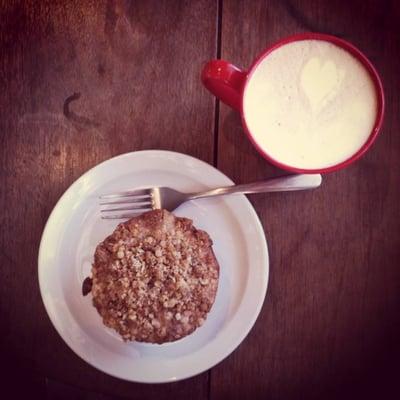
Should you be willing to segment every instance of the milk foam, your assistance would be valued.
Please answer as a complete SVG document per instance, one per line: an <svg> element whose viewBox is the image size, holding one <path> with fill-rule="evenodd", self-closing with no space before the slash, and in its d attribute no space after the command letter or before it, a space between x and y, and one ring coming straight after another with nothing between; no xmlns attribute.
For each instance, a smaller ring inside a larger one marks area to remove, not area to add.
<svg viewBox="0 0 400 400"><path fill-rule="evenodd" d="M246 123L255 140L262 149L273 158L280 162L293 167L309 169L325 168L339 163L347 159L357 152L367 140L374 126L377 110L377 99L373 81L363 65L349 53L337 46L326 41L314 40L304 40L290 43L276 49L259 64L253 73L245 89L244 96L244 112Z"/></svg>

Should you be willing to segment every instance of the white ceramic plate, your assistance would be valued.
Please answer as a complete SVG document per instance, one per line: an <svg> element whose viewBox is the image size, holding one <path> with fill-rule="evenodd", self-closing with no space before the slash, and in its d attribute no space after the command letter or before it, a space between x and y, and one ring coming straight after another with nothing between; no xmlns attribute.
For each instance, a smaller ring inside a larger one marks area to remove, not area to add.
<svg viewBox="0 0 400 400"><path fill-rule="evenodd" d="M74 352L91 365L113 376L132 381L152 383L180 380L200 373L212 367L231 353L244 339L255 322L265 298L268 278L268 252L263 229L253 208L245 196L239 195L197 200L182 205L175 214L193 219L195 226L208 232L214 243L214 250L220 265L220 279L216 300L204 325L188 336L176 342L161 345L136 343L124 343L114 331L105 327L91 302L91 295L83 297L81 293L82 282L90 273L92 259L96 245L112 232L119 221L106 221L99 218L98 195L126 189L153 186L168 186L184 191L193 192L214 187L233 184L231 180L213 167L197 159L182 154L165 151L141 151L118 156L102 163L87 172L74 183L60 199L50 216L43 233L39 254L39 279L41 294L50 319L61 336Z"/></svg>

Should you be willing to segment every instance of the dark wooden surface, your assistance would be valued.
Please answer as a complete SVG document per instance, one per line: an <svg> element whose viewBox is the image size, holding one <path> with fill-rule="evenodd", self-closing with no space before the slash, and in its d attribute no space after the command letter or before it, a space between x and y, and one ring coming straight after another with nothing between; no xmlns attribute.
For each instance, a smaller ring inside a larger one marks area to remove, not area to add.
<svg viewBox="0 0 400 400"><path fill-rule="evenodd" d="M400 336L400 18L398 2L358 1L211 1L176 2L146 1L75 1L0 1L0 185L1 228L0 235L0 339L2 364L8 366L0 391L36 393L47 399L187 399L292 399L399 398L400 388L395 384L399 374ZM213 164L237 182L246 182L283 173L263 161L244 136L238 115L223 105L219 105L200 85L199 74L204 61L220 56L245 68L263 48L284 36L302 31L318 31L338 35L354 43L374 62L382 77L386 93L387 109L383 132L367 155L353 166L325 177L323 187L316 192L251 197L265 229L270 249L270 281L266 301L255 327L238 349L218 366L194 378L173 384L147 385L129 383L107 376L86 364L67 347L51 325L41 301L37 279L37 255L41 233L51 209L64 190L87 169L116 154L141 149L169 149L189 154Z"/></svg>

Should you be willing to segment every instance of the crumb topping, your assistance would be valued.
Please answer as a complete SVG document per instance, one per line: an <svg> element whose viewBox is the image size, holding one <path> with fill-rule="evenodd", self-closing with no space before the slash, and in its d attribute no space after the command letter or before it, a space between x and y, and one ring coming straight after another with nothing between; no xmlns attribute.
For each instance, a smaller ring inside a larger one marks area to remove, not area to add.
<svg viewBox="0 0 400 400"><path fill-rule="evenodd" d="M194 228L190 219L179 218L164 210L154 210L119 225L113 233L96 247L95 260L92 268L93 282L92 291L93 303L102 317L105 325L115 329L124 339L157 343L177 340L187 335L203 324L214 301L218 284L219 267L212 250L212 242L206 232Z"/></svg>

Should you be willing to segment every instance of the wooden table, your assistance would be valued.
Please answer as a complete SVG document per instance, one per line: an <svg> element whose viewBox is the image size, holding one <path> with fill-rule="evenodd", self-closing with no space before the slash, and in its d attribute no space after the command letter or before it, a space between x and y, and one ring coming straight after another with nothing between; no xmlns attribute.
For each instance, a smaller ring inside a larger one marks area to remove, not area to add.
<svg viewBox="0 0 400 400"><path fill-rule="evenodd" d="M0 27L1 247L0 283L1 361L7 368L0 391L37 393L49 399L112 399L122 397L136 399L294 399L399 398L400 388L394 383L399 374L400 336L400 15L398 2L289 0L251 1L206 0L192 1L0 1ZM250 198L265 228L270 252L270 281L267 297L255 327L236 351L215 368L189 380L165 385L133 384L107 376L85 363L68 348L50 323L40 297L37 276L37 253L42 230L53 206L68 186L89 168L117 154L142 149L168 149L192 155L214 165L238 183L270 177L282 173L259 156L244 135L238 115L216 101L201 85L199 75L203 62L219 56L245 68L261 50L283 36L302 31L318 31L337 35L354 43L374 62L382 77L386 93L387 109L383 132L367 155L353 166L325 177L321 190L292 194L261 195Z"/></svg>

